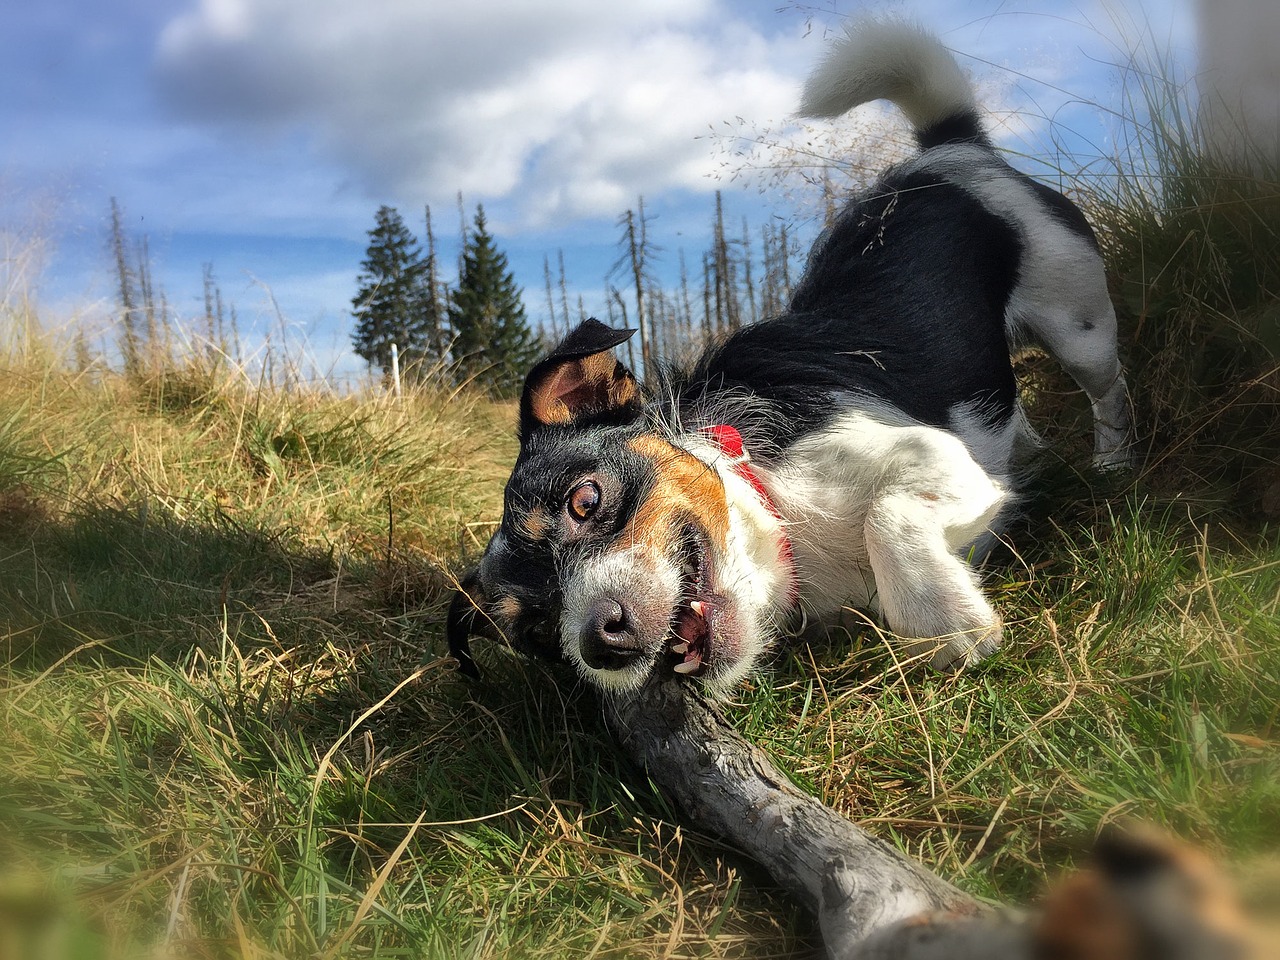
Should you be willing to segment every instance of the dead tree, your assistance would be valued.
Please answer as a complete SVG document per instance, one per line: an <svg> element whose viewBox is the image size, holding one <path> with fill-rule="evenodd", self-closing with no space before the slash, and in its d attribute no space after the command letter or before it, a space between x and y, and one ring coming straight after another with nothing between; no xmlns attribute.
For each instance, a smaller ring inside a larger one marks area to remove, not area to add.
<svg viewBox="0 0 1280 960"><path fill-rule="evenodd" d="M553 296L552 276L549 264L549 259L544 254L544 273L549 321L549 328L552 339L557 340L561 335L557 327L557 319L556 308Z"/></svg>
<svg viewBox="0 0 1280 960"><path fill-rule="evenodd" d="M682 247L679 254L680 281L679 296L681 319L681 336L684 344L691 353L695 351L696 344L693 328L693 317L689 286L689 280L684 251Z"/></svg>
<svg viewBox="0 0 1280 960"><path fill-rule="evenodd" d="M137 377L141 372L142 359L141 338L139 331L139 311L136 293L136 276L129 262L120 206L114 196L111 200L111 246L116 268L121 315L121 350L126 376Z"/></svg>
<svg viewBox="0 0 1280 960"><path fill-rule="evenodd" d="M711 255L711 261L715 284L714 300L715 304L715 336L722 336L727 329L733 329L732 314L730 306L729 259L727 242L724 231L722 195L719 190L715 193L715 218L713 228L713 247Z"/></svg>
<svg viewBox="0 0 1280 960"><path fill-rule="evenodd" d="M570 319L565 262L563 248L559 248L558 253L559 281L559 288L561 304L561 313L564 323L565 336L570 331L572 324Z"/></svg>
<svg viewBox="0 0 1280 960"><path fill-rule="evenodd" d="M639 333L641 362L646 375L649 370L652 349L651 340L652 334L649 315L651 311L645 301L645 286L650 282L649 269L651 258L655 251L649 241L647 231L647 219L642 196L639 201L638 213L628 209L617 221L623 231L620 243L623 253L610 270L610 276L628 268L634 285L636 325Z"/></svg>
<svg viewBox="0 0 1280 960"><path fill-rule="evenodd" d="M443 363L448 357L448 338L445 328L447 313L448 295L439 278L436 239L434 233L430 205L424 207L425 235L427 250L427 297L435 317L432 333L432 349L437 360Z"/></svg>
<svg viewBox="0 0 1280 960"><path fill-rule="evenodd" d="M748 222L744 216L742 223L743 232L742 239L743 287L746 301L746 317L745 322L750 323L758 319L756 296L752 270L752 252Z"/></svg>

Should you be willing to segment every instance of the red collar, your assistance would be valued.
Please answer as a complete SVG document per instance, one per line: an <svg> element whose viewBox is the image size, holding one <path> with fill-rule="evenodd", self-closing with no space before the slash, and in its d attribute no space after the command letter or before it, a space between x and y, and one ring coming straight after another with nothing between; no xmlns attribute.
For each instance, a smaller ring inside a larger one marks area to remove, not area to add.
<svg viewBox="0 0 1280 960"><path fill-rule="evenodd" d="M787 533L784 519L759 476L750 465L750 456L746 451L739 431L730 424L716 424L701 428L700 432L713 442L726 458L733 472L750 484L764 506L779 522L780 554L787 567L790 581L789 600L793 607L799 600L799 586L795 568L793 546Z"/></svg>

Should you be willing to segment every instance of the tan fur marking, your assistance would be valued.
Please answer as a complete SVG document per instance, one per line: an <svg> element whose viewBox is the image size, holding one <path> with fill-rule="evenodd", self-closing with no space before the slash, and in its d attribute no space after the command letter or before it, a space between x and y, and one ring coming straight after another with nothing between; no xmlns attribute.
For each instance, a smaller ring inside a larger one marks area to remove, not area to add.
<svg viewBox="0 0 1280 960"><path fill-rule="evenodd" d="M670 549L684 519L691 518L697 522L712 543L722 550L726 545L729 526L729 514L723 486L716 471L688 452L677 448L656 435L645 434L630 442L631 448L655 464L657 479L652 491L637 511L623 539L624 544L647 543L663 555Z"/></svg>
<svg viewBox="0 0 1280 960"><path fill-rule="evenodd" d="M607 351L560 364L537 384L531 396L531 407L534 415L540 423L563 425L572 422L575 408L585 405L597 409L613 409L629 404L638 398L638 388L633 378L627 376L611 352Z"/></svg>
<svg viewBox="0 0 1280 960"><path fill-rule="evenodd" d="M1125 900L1118 896L1113 881L1099 868L1086 869L1066 879L1046 899L1036 933L1039 955L1047 960L1130 960L1142 956L1139 924L1173 928L1194 916L1198 927L1218 937L1223 945L1244 943L1248 928L1237 898L1225 875L1208 855L1144 824L1126 826L1128 845L1144 846L1164 859L1162 873L1182 880L1175 886L1151 880L1146 890L1131 891ZM1171 897L1169 890L1182 891Z"/></svg>
<svg viewBox="0 0 1280 960"><path fill-rule="evenodd" d="M1149 843L1160 846L1173 864L1174 871L1186 879L1190 888L1188 908L1194 911L1205 928L1212 930L1222 937L1242 942L1246 935L1248 927L1236 890L1226 874L1205 851L1160 834L1150 829L1147 833Z"/></svg>
<svg viewBox="0 0 1280 960"><path fill-rule="evenodd" d="M620 407L630 404L639 399L639 389L634 378L624 375L619 362L615 360L613 369L610 375L608 394L610 407Z"/></svg>
<svg viewBox="0 0 1280 960"><path fill-rule="evenodd" d="M492 609L494 617L504 624L513 623L521 614L523 607L519 600L511 596L504 596L495 602Z"/></svg>
<svg viewBox="0 0 1280 960"><path fill-rule="evenodd" d="M522 534L532 540L541 540L547 533L551 524L551 517L543 507L536 507L518 519Z"/></svg>
<svg viewBox="0 0 1280 960"><path fill-rule="evenodd" d="M553 371L538 387L531 397L532 412L540 423L561 425L568 424L572 418L568 407L560 398L563 392L560 388L561 381L565 379L568 371L565 366Z"/></svg>

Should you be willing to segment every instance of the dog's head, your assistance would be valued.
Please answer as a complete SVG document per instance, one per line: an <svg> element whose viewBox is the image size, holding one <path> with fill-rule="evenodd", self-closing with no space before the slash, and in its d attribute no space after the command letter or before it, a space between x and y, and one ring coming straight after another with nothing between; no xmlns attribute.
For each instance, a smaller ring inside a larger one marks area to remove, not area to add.
<svg viewBox="0 0 1280 960"><path fill-rule="evenodd" d="M576 329L527 377L520 404L520 453L506 487L502 519L475 570L464 579L450 609L447 629L450 648L466 673L477 673L466 642L471 633L484 633L527 653L564 657L590 682L611 692L636 688L659 666L699 677L713 693L722 692L748 672L764 645L784 575L777 571L776 543L744 550L737 534L744 523L721 471L648 422L639 384L612 352L633 334L588 319Z"/></svg>

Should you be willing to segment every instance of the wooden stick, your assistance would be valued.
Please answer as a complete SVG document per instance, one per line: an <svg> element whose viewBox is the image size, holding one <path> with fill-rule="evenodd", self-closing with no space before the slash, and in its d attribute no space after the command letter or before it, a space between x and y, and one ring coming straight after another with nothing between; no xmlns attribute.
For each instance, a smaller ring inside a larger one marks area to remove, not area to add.
<svg viewBox="0 0 1280 960"><path fill-rule="evenodd" d="M741 737L691 683L677 679L653 679L636 693L615 696L605 705L614 734L655 783L681 806L692 823L729 841L763 865L783 888L819 917L832 956L843 956L833 938L851 945L906 919L940 911L957 918L985 916L987 908L846 818L793 786L762 751Z"/></svg>
<svg viewBox="0 0 1280 960"><path fill-rule="evenodd" d="M1094 848L1094 865L1060 884L1030 913L986 907L790 783L763 752L740 736L689 681L653 678L636 693L613 696L605 705L609 724L623 746L696 825L729 841L764 866L778 883L818 917L831 960L1036 960L1044 957L1197 960L1238 960L1248 932L1234 897L1209 857L1167 836L1136 825L1102 831Z"/></svg>

